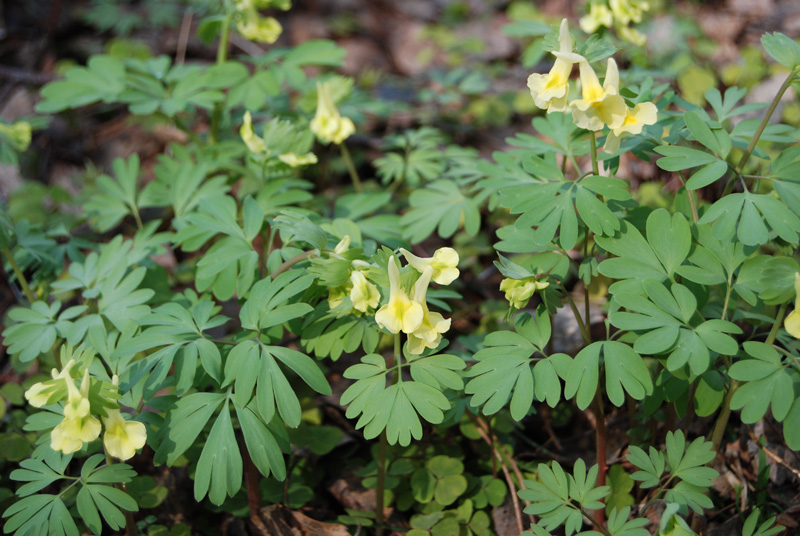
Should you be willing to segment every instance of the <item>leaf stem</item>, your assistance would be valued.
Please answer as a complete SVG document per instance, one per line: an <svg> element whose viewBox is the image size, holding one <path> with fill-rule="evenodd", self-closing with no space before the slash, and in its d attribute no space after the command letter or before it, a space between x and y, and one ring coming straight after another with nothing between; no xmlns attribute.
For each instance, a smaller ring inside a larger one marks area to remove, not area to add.
<svg viewBox="0 0 800 536"><path fill-rule="evenodd" d="M342 142L339 146L344 160L346 165L352 181L356 192L361 193L363 192L363 188L358 174L348 149L345 142Z"/></svg>
<svg viewBox="0 0 800 536"><path fill-rule="evenodd" d="M268 533L268 530L260 516L261 502L257 470L253 462L246 444L242 444L241 447L246 488L249 513L251 522L264 534Z"/></svg>
<svg viewBox="0 0 800 536"><path fill-rule="evenodd" d="M683 171L679 171L678 174L679 179L686 190L689 202L692 215L693 222L697 223L699 216L694 192L686 188L686 181L684 176Z"/></svg>
<svg viewBox="0 0 800 536"><path fill-rule="evenodd" d="M595 175L599 175L599 167L597 157L597 151L596 134L592 131L590 137L591 150L592 170Z"/></svg>
<svg viewBox="0 0 800 536"><path fill-rule="evenodd" d="M596 484L599 487L604 486L606 482L607 461L605 419L601 388L598 386L593 402L596 424L596 455L598 467L598 472ZM594 521L597 527L603 527L605 523L605 511L603 507L594 511Z"/></svg>
<svg viewBox="0 0 800 536"><path fill-rule="evenodd" d="M36 300L28 284L27 280L15 260L9 248L4 248L2 251L9 262L26 297L31 304Z"/></svg>
<svg viewBox="0 0 800 536"><path fill-rule="evenodd" d="M772 345L776 339L778 331L782 325L785 313L787 308L787 304L783 303L779 308L776 318L765 342L768 345Z"/></svg>
<svg viewBox="0 0 800 536"><path fill-rule="evenodd" d="M799 68L795 67L789 74L776 95L773 99L766 113L743 155L735 169L737 174L741 174L755 147L782 97L791 84L797 74Z"/></svg>
<svg viewBox="0 0 800 536"><path fill-rule="evenodd" d="M588 346L591 342L591 336L588 330L572 297L569 293L565 291L565 296L570 307L578 323L581 334L585 344Z"/></svg>
<svg viewBox="0 0 800 536"><path fill-rule="evenodd" d="M384 428L379 437L379 445L377 467L376 502L375 510L376 524L376 536L383 536L384 532L384 517L383 512L385 496L386 459L387 451L387 440L386 431ZM400 333L394 334L394 356L396 368L392 373L391 383L394 384L400 376L399 365L401 358L401 346Z"/></svg>
<svg viewBox="0 0 800 536"><path fill-rule="evenodd" d="M289 269L293 266L309 258L320 255L318 249L314 249L300 254L288 260L283 263L270 274L270 277L274 279L276 277Z"/></svg>

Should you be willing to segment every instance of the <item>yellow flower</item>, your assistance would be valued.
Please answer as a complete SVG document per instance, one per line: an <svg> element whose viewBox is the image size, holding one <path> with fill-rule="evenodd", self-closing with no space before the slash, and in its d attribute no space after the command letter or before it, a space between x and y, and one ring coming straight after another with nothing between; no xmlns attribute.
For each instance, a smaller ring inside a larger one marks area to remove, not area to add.
<svg viewBox="0 0 800 536"><path fill-rule="evenodd" d="M549 282L543 281L538 281L534 276L522 279L515 279L507 278L502 281L500 285L500 290L505 292L505 298L509 301L510 305L517 309L522 309L537 290L543 289L549 286Z"/></svg>
<svg viewBox="0 0 800 536"><path fill-rule="evenodd" d="M236 26L238 33L248 40L270 44L274 43L282 33L282 27L278 21L272 17L261 17L254 7L253 8L240 11L241 17L237 21Z"/></svg>
<svg viewBox="0 0 800 536"><path fill-rule="evenodd" d="M598 77L587 61L580 62L580 76L582 92L582 99L572 101L570 104L573 108L573 120L578 127L594 131L601 130L605 125L612 129L620 127L626 117L627 107L622 97L618 95L619 91L619 75L617 66L614 60L609 57L604 84L600 85Z"/></svg>
<svg viewBox="0 0 800 536"><path fill-rule="evenodd" d="M108 410L108 416L103 418L103 423L105 426L105 432L103 438L103 443L108 454L121 460L126 460L132 457L136 451L144 446L146 441L146 430L143 423L135 421L126 421L122 416L119 410Z"/></svg>
<svg viewBox="0 0 800 536"><path fill-rule="evenodd" d="M527 84L536 105L541 109L545 109L549 112L566 110L569 87L569 77L574 63L585 61L583 57L572 52L573 46L573 41L568 28L567 19L563 19L560 26L559 39L560 46L559 51L552 52L556 57L555 63L547 75L536 73L532 74L528 77Z"/></svg>
<svg viewBox="0 0 800 536"><path fill-rule="evenodd" d="M366 313L368 309L377 307L380 301L380 294L377 287L368 281L362 272L358 270L354 270L349 277L352 284L352 288L349 295L354 308L362 313Z"/></svg>
<svg viewBox="0 0 800 536"><path fill-rule="evenodd" d="M258 154L266 152L266 145L263 139L255 134L252 125L252 118L250 113L248 110L244 116L244 121L240 131L240 135L250 151L255 154Z"/></svg>
<svg viewBox="0 0 800 536"><path fill-rule="evenodd" d="M402 287L399 271L395 257L391 255L388 265L388 272L390 283L390 294L388 302L378 310L375 316L375 320L378 325L395 334L401 332L412 333L421 325L423 317L423 309L419 303L410 299Z"/></svg>
<svg viewBox="0 0 800 536"><path fill-rule="evenodd" d="M101 428L100 421L90 414L90 404L88 399L89 383L89 375L87 369L79 391L71 378L66 382L69 394L67 402L64 407L64 418L61 423L54 428L51 433L51 447L55 450L61 450L65 455L79 450L85 442L93 441L99 436Z"/></svg>
<svg viewBox="0 0 800 536"><path fill-rule="evenodd" d="M616 21L622 25L627 25L632 22L637 23L641 22L643 12L650 10L649 2L645 0L609 0L611 10Z"/></svg>
<svg viewBox="0 0 800 536"><path fill-rule="evenodd" d="M334 253L338 255L342 255L348 251L351 242L351 238L349 235L345 235L337 244L334 249Z"/></svg>
<svg viewBox="0 0 800 536"><path fill-rule="evenodd" d="M596 2L591 4L590 12L579 20L581 30L588 34L593 34L600 26L611 27L613 23L613 17L612 12L605 3Z"/></svg>
<svg viewBox="0 0 800 536"><path fill-rule="evenodd" d="M642 47L647 43L647 39L646 35L633 28L629 26L617 26L617 32L620 38L633 44L637 46Z"/></svg>
<svg viewBox="0 0 800 536"><path fill-rule="evenodd" d="M606 140L603 150L608 153L616 153L619 149L621 138L628 134L634 135L640 133L645 125L651 125L656 123L657 119L657 107L651 102L638 103L633 109L627 109L625 118L621 126L612 130Z"/></svg>
<svg viewBox="0 0 800 536"><path fill-rule="evenodd" d="M347 284L337 287L333 287L329 288L328 302L330 310L337 307L342 304L344 298L348 296L352 288L349 282Z"/></svg>
<svg viewBox="0 0 800 536"><path fill-rule="evenodd" d="M795 289L796 293L795 308L784 320L784 327L789 334L796 338L800 338L800 273L795 273Z"/></svg>
<svg viewBox="0 0 800 536"><path fill-rule="evenodd" d="M31 405L38 408L47 405L50 398L53 394L63 386L67 385L66 380L71 381L71 368L75 363L74 359L69 360L60 373L54 367L51 372L52 380L36 383L27 390L24 395ZM59 400L61 395L52 401L53 403Z"/></svg>
<svg viewBox="0 0 800 536"><path fill-rule="evenodd" d="M318 161L317 157L314 153L310 152L303 155L298 155L294 153L287 153L278 155L279 160L280 160L291 167L298 167L317 163Z"/></svg>
<svg viewBox="0 0 800 536"><path fill-rule="evenodd" d="M322 142L327 144L332 142L336 144L340 144L356 131L352 120L346 117L342 117L333 102L330 92L329 84L317 82L317 88L318 100L316 114L310 124L310 129Z"/></svg>
<svg viewBox="0 0 800 536"><path fill-rule="evenodd" d="M30 145L32 136L32 128L29 122L17 122L11 125L0 123L0 131L16 151L21 152L27 150Z"/></svg>
<svg viewBox="0 0 800 536"><path fill-rule="evenodd" d="M422 274L428 267L432 267L432 278L437 284L448 285L458 277L460 273L457 267L459 262L459 257L457 252L453 248L445 247L436 250L432 258L421 258L416 256L401 247L399 250L403 255L408 263Z"/></svg>
<svg viewBox="0 0 800 536"><path fill-rule="evenodd" d="M420 305L422 309L422 320L418 328L408 335L408 344L407 348L409 353L415 355L421 354L425 348L435 348L439 346L442 338L442 334L448 331L451 323L451 319L445 319L440 313L434 312L430 312L427 306L426 297L427 289L433 273L433 268L428 266L416 282L414 289L414 301Z"/></svg>

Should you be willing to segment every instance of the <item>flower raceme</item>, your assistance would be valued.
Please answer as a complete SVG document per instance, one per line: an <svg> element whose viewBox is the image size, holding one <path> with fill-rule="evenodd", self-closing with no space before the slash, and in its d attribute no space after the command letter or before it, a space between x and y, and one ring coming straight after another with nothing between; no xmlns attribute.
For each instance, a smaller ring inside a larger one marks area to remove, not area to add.
<svg viewBox="0 0 800 536"><path fill-rule="evenodd" d="M322 143L328 144L332 142L338 145L342 143L351 135L355 132L355 127L351 119L341 116L333 101L328 83L323 83L317 82L317 89L318 100L316 113L310 124L310 129Z"/></svg>
<svg viewBox="0 0 800 536"><path fill-rule="evenodd" d="M541 290L549 286L549 282L543 281L539 281L534 277L528 277L523 279L517 279L507 278L502 281L500 285L500 290L505 292L505 297L509 302L510 305L516 309L521 309L526 306L529 300L537 290Z"/></svg>
<svg viewBox="0 0 800 536"><path fill-rule="evenodd" d="M559 50L552 53L557 57L548 75L536 73L529 75L527 84L536 105L542 109L546 109L548 113L556 111L565 111L567 107L567 102L569 91L569 78L574 63L585 62L585 58L573 52L573 40L569 32L567 19L563 19L560 26L559 37Z"/></svg>
<svg viewBox="0 0 800 536"><path fill-rule="evenodd" d="M395 257L391 255L388 265L388 272L390 283L390 294L388 302L376 312L375 320L378 325L395 334L402 332L407 334L412 333L421 325L424 313L422 306L408 296L402 285L398 266Z"/></svg>
<svg viewBox="0 0 800 536"><path fill-rule="evenodd" d="M237 0L236 7L238 14L236 28L240 35L251 41L261 42L271 44L277 41L282 32L282 27L278 21L272 17L262 17L257 10L264 7L271 7L269 2L255 2L252 0ZM286 7L278 6L274 6L284 9L288 9L288 2Z"/></svg>
<svg viewBox="0 0 800 536"><path fill-rule="evenodd" d="M74 452L80 449L84 442L94 441L100 435L101 427L100 421L90 414L90 403L88 397L90 380L87 368L81 383L80 391L70 377L66 382L68 391L68 400L64 407L64 418L61 423L54 428L51 433L51 447L55 450L59 450L66 454Z"/></svg>
<svg viewBox="0 0 800 536"><path fill-rule="evenodd" d="M35 384L25 392L25 397L33 407L40 407L58 402L66 396L67 399L63 409L64 418L51 432L51 448L67 454L80 450L84 443L93 441L99 437L102 429L100 420L92 414L92 404L88 397L92 380L86 368L79 389L71 373L76 361L71 359L66 364L60 373L53 369L52 374L53 379ZM130 459L137 450L144 446L146 439L146 430L143 423L124 420L118 407L113 409L106 407L102 419L105 430L103 441L108 454L122 460ZM111 381L116 388L118 379L116 375Z"/></svg>
<svg viewBox="0 0 800 536"><path fill-rule="evenodd" d="M580 74L582 98L571 102L573 120L578 127L593 131L601 130L607 125L611 130L621 127L626 117L627 107L624 100L619 94L619 72L615 61L609 57L607 65L606 76L602 87L594 70L585 60L580 63Z"/></svg>

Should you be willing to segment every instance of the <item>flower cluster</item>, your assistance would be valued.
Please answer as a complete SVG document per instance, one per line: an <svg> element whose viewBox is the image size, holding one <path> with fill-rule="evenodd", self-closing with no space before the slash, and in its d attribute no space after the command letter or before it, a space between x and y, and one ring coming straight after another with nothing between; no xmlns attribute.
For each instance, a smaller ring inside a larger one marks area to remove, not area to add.
<svg viewBox="0 0 800 536"><path fill-rule="evenodd" d="M259 12L260 9L273 8L288 10L290 6L290 0L236 0L235 4L237 13L236 28L240 35L249 40L271 44L275 42L282 33L282 26L274 17L262 17Z"/></svg>
<svg viewBox="0 0 800 536"><path fill-rule="evenodd" d="M320 141L326 144L333 143L339 145L355 132L355 127L353 121L346 117L341 116L334 103L331 93L331 89L329 83L317 82L317 95L318 99L316 113L310 124L310 128Z"/></svg>
<svg viewBox="0 0 800 536"><path fill-rule="evenodd" d="M449 329L451 320L443 317L440 313L432 312L428 309L426 298L427 290L431 280L444 285L449 284L460 275L457 267L459 260L457 252L451 248L439 248L431 258L420 258L401 248L400 251L408 263L420 274L413 288L413 292L409 295L401 282L399 268L394 256L389 257L388 272L390 283L389 301L376 312L375 319L378 325L395 334L402 332L408 336L407 350L410 354L419 355L427 348L435 348L439 346L443 334Z"/></svg>
<svg viewBox="0 0 800 536"><path fill-rule="evenodd" d="M535 277L529 277L521 279L505 278L500 285L500 290L505 292L505 297L513 308L517 309L521 309L526 306L529 300L537 290L545 289L549 286L549 282L545 281L540 281Z"/></svg>
<svg viewBox="0 0 800 536"><path fill-rule="evenodd" d="M0 123L0 136L6 139L13 148L19 152L23 152L30 146L32 135L32 128L29 122L15 122L17 123L10 124Z"/></svg>
<svg viewBox="0 0 800 536"><path fill-rule="evenodd" d="M618 68L614 59L608 59L603 85L587 59L573 51L573 41L565 18L561 24L559 34L559 51L552 51L557 60L548 74L532 73L528 79L528 87L537 106L550 112L571 110L574 122L578 127L593 131L599 131L607 127L611 130L607 138L604 151L614 154L619 148L621 138L627 135L639 134L645 125L656 124L657 107L651 102L639 103L633 108L629 108L620 93ZM581 98L569 101L569 79L573 66L576 62L579 66L581 90Z"/></svg>
<svg viewBox="0 0 800 536"><path fill-rule="evenodd" d="M630 26L631 23L640 23L644 12L648 11L650 7L648 0L609 0L608 3L597 1L591 3L589 13L580 19L580 26L583 31L589 34L596 32L600 27L614 27L620 38L638 46L644 46L648 40L645 35Z"/></svg>
<svg viewBox="0 0 800 536"><path fill-rule="evenodd" d="M54 404L66 399L63 408L64 419L51 431L51 448L67 454L80 450L84 443L96 440L100 435L103 425L105 429L103 440L106 451L111 456L124 460L131 458L137 450L144 446L146 439L146 430L143 423L124 420L115 400L105 400L93 403L90 399L90 391L102 397L103 389L117 391L118 379L115 375L110 386L103 386L99 389L93 389L93 384L104 383L91 377L87 367L80 379L80 386L76 386L76 379L73 375L76 365L74 360L69 360L60 372L52 369L52 380L37 383L25 392L25 397L33 407L39 407Z"/></svg>
<svg viewBox="0 0 800 536"><path fill-rule="evenodd" d="M443 335L450 327L450 319L446 319L439 313L430 311L427 305L426 294L431 281L447 286L459 276L457 252L451 248L439 248L431 258L421 258L402 248L400 252L418 276L410 291L403 284L397 259L393 254L388 261L389 291L388 301L375 312L382 299L378 286L369 280L372 265L360 259L351 260L349 279L345 285L329 288L328 302L331 309L343 306L345 298L349 297L353 313L358 315L374 313L376 324L394 334L405 333L408 338L407 352L418 356L427 348L435 348L439 346ZM345 236L334 249L334 254L340 257L346 256L350 243L350 236Z"/></svg>

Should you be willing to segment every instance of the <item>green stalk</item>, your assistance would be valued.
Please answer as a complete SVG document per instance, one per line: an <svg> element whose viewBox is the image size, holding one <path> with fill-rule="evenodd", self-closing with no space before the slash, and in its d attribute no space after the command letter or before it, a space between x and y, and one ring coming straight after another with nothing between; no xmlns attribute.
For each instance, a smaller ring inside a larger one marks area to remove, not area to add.
<svg viewBox="0 0 800 536"><path fill-rule="evenodd" d="M735 170L737 174L741 174L754 149L782 97L794 79L798 72L798 68L794 68L789 74L771 103L754 136L748 146Z"/></svg>
<svg viewBox="0 0 800 536"><path fill-rule="evenodd" d="M270 277L274 279L276 277L282 273L286 271L296 264L305 260L312 257L319 255L319 251L315 249L299 254L283 263L270 274Z"/></svg>
<svg viewBox="0 0 800 536"><path fill-rule="evenodd" d="M724 400L719 416L718 416L710 438L713 444L713 448L715 452L719 450L726 427L731 413L730 404L732 398L739 385L738 381L733 380ZM787 308L787 304L782 304L777 313L776 318L765 342L768 345L772 345L776 338L779 330L783 322L784 316Z"/></svg>
<svg viewBox="0 0 800 536"><path fill-rule="evenodd" d="M385 494L386 460L387 442L386 432L384 429L379 436L379 447L377 465L376 504L375 510L376 524L376 536L383 536L384 532L384 523L383 510ZM394 335L394 349L395 369L392 374L391 384L394 384L400 377L401 346L400 333Z"/></svg>
<svg viewBox="0 0 800 536"><path fill-rule="evenodd" d="M362 184L361 183L360 178L355 167L349 151L346 146L345 142L342 142L339 146L344 160L354 186L356 192L361 193L363 192Z"/></svg>
<svg viewBox="0 0 800 536"><path fill-rule="evenodd" d="M593 131L590 136L591 152L592 168L594 175L599 175L599 167L597 157L597 153L596 136Z"/></svg>
<svg viewBox="0 0 800 536"><path fill-rule="evenodd" d="M8 260L26 297L31 304L36 300L32 292L24 275L15 260L12 253L8 248L4 248L2 251Z"/></svg>
<svg viewBox="0 0 800 536"><path fill-rule="evenodd" d="M228 10L222 23L222 31L220 36L220 40L217 51L216 64L223 64L227 59L229 43L230 30L234 14L234 10ZM214 143L218 140L219 130L219 126L222 114L222 102L216 103L212 113L209 137L210 143Z"/></svg>
<svg viewBox="0 0 800 536"><path fill-rule="evenodd" d="M597 488L606 485L607 459L605 417L601 390L598 386L593 402L596 424L596 455L598 467L598 473L596 482ZM605 508L600 508L594 511L594 522L597 527L605 527Z"/></svg>

